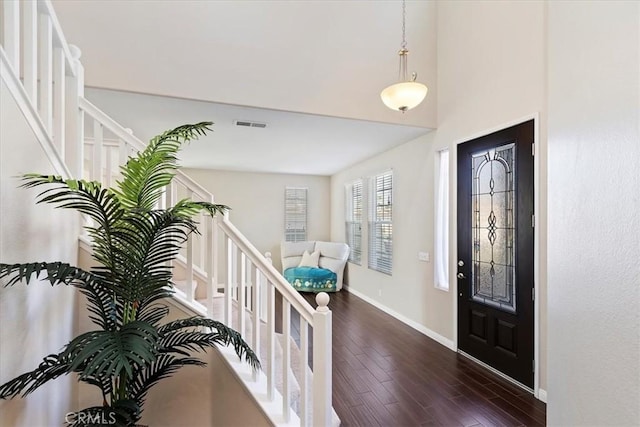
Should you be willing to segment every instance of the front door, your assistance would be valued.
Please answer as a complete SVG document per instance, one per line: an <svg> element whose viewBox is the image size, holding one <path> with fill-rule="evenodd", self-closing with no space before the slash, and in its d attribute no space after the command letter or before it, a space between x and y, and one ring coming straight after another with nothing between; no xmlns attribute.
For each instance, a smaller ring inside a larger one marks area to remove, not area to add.
<svg viewBox="0 0 640 427"><path fill-rule="evenodd" d="M489 365L526 386L533 388L534 332L533 288L534 280L534 235L533 231L534 195L533 151L534 133L534 120L527 122L457 145L457 215L458 255L457 266L458 288L458 346L461 351Z"/></svg>

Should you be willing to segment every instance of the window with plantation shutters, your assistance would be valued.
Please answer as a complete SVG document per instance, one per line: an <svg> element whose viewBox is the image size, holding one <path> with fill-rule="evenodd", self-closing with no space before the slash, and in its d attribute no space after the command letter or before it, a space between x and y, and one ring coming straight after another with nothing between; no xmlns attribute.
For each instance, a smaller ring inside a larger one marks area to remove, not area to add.
<svg viewBox="0 0 640 427"><path fill-rule="evenodd" d="M371 178L371 195L369 203L370 210L369 217L369 268L384 273L392 275L393 243L392 207L393 205L393 175L391 170Z"/></svg>
<svg viewBox="0 0 640 427"><path fill-rule="evenodd" d="M307 240L307 188L289 187L285 187L285 241L290 242L297 242Z"/></svg>
<svg viewBox="0 0 640 427"><path fill-rule="evenodd" d="M348 261L359 265L361 264L362 244L363 197L363 187L362 180L358 180L346 186L346 201L345 205L346 209L345 216L346 238L346 242L350 249Z"/></svg>

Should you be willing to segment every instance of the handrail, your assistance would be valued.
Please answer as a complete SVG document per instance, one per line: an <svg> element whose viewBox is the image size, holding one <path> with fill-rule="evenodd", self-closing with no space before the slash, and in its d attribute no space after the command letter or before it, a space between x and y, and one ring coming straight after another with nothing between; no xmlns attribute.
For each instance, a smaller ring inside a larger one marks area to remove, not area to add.
<svg viewBox="0 0 640 427"><path fill-rule="evenodd" d="M39 115L34 106L29 100L23 85L12 70L8 59L2 46L0 46L0 74L7 85L9 90L25 115L37 139L56 169L57 173L66 178L73 177L60 153L56 149Z"/></svg>
<svg viewBox="0 0 640 427"><path fill-rule="evenodd" d="M123 140L138 149L144 149L145 145L142 141L130 133L122 126L94 105L84 97L80 97L78 104L81 109L83 110L96 120L100 122L119 138Z"/></svg>
<svg viewBox="0 0 640 427"><path fill-rule="evenodd" d="M80 97L79 102L79 107L104 126L116 136L137 150L144 150L147 144L132 134L125 128L102 111L84 97ZM201 197L207 200L211 195L207 190L187 175L179 170L176 173L176 179L183 184L195 192Z"/></svg>
<svg viewBox="0 0 640 427"><path fill-rule="evenodd" d="M209 198L213 196L206 189L196 182L190 177L182 172L183 171L178 170L175 175L174 179L190 189L204 200L209 201Z"/></svg>
<svg viewBox="0 0 640 427"><path fill-rule="evenodd" d="M65 58L73 77L77 77L77 68L69 47L56 14L50 1L51 0L39 0L38 5L42 7L51 20L53 34L58 40L61 49L63 50Z"/></svg>
<svg viewBox="0 0 640 427"><path fill-rule="evenodd" d="M46 152L52 160L65 165L62 172L75 174L79 173L81 166L77 160L82 157L81 131L83 118L77 108L77 96L82 93L84 86L83 68L78 60L80 51L67 43L50 0L37 0L29 1L7 0L0 3L0 28L3 34L2 43L3 53L3 74L5 81L16 80L18 85L11 83L11 91L27 115L33 116L29 120ZM48 148L43 145L53 146Z"/></svg>
<svg viewBox="0 0 640 427"><path fill-rule="evenodd" d="M249 257L252 263L260 267L269 280L278 290L294 307L307 322L313 325L313 315L314 311L310 304L296 291L289 285L281 274L271 264L266 262L264 257L257 250L235 226L224 216L219 222L220 227L229 235L233 237L234 243L242 249Z"/></svg>

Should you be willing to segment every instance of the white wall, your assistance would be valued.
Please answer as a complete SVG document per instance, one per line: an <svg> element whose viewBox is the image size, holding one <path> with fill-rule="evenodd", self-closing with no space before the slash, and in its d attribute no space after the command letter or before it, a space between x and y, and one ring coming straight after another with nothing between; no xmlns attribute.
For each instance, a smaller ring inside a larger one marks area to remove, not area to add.
<svg viewBox="0 0 640 427"><path fill-rule="evenodd" d="M417 261L417 251L424 250L434 254L434 155L437 150L449 147L451 151L452 183L451 204L453 213L455 208L455 144L487 133L536 113L540 115L539 160L543 166L546 152L544 6L542 2L449 2L438 2L438 130L332 176L332 240L344 239L344 185L353 179L393 167L395 184L394 209L394 261L392 277L368 270L365 263L360 267L349 264L349 287L400 314L424 328L450 341L455 339L454 321L455 273L455 213L451 217L451 292L435 290L433 282L433 264ZM545 263L541 258L541 273L538 279L541 301L541 353L540 357L541 387L546 387ZM546 212L546 168L540 167L540 212ZM540 249L543 254L546 247L546 220L540 217L539 228L541 234Z"/></svg>
<svg viewBox="0 0 640 427"><path fill-rule="evenodd" d="M276 268L280 268L280 243L284 238L284 194L286 186L308 188L307 235L308 240L328 240L330 236L329 228L330 220L328 215L330 204L330 178L325 176L252 173L198 169L183 169L183 171L215 196L216 202L231 206L230 217L235 226L252 242L261 253L271 251Z"/></svg>
<svg viewBox="0 0 640 427"><path fill-rule="evenodd" d="M49 205L35 205L35 197L39 190L18 189L19 181L17 175L30 172L55 173L54 169L46 157L3 81L0 90L0 262L9 263L40 261L63 261L75 264L77 256L77 243L78 227L75 214L70 211L57 210ZM75 291L60 285L53 289L48 283L36 281L27 286L21 284L10 288L0 287L0 383L4 383L25 372L35 369L46 355L58 352L73 336ZM34 426L63 425L65 413L72 409L74 388L73 377L60 378L42 387L26 398L17 398L8 401L0 400L0 426Z"/></svg>
<svg viewBox="0 0 640 427"><path fill-rule="evenodd" d="M427 251L433 254L434 191L433 186L434 178L435 146L433 132L333 176L331 181L332 189L331 239L335 241L345 241L344 213L345 185L361 177L365 183L368 177L392 169L394 186L393 213L394 217L393 272L392 277L367 268L367 239L363 237L363 250L362 265L348 264L348 288L370 298L449 339L452 335L450 293L437 290L433 287L433 264L419 261L417 257L418 251ZM368 199L368 187L364 187L365 207ZM367 225L364 224L363 236L367 236Z"/></svg>
<svg viewBox="0 0 640 427"><path fill-rule="evenodd" d="M536 185L540 194L536 201L538 214L537 231L539 235L538 254L546 254L546 210L546 88L545 3L541 1L515 2L486 1L482 2L448 2L438 2L438 69L440 93L438 107L439 123L436 140L447 143L464 141L500 128L533 114L539 113L537 159L540 166ZM539 342L539 387L546 390L546 329L546 258L539 256L539 274L535 282L538 289L540 333ZM457 261L456 254L455 216L452 216L451 261ZM451 183L453 190L450 198L453 211L455 206L456 173L452 173ZM452 262L451 278L455 287L455 266ZM455 150L452 146L452 172L456 161Z"/></svg>
<svg viewBox="0 0 640 427"><path fill-rule="evenodd" d="M548 283L549 343L548 425L640 425L640 189L640 2L549 2L549 57L548 68L549 90L549 222Z"/></svg>
<svg viewBox="0 0 640 427"><path fill-rule="evenodd" d="M233 1L85 2L54 0L54 4L68 40L82 48L87 83L92 86L191 99L393 123L434 127L436 117L435 26L435 1L409 0L406 6L406 26L410 70L419 72L418 80L428 85L432 96L413 112L400 117L380 102L380 90L397 80L398 55L401 39L401 3L395 0L375 1ZM176 32L173 27L176 23L183 23Z"/></svg>

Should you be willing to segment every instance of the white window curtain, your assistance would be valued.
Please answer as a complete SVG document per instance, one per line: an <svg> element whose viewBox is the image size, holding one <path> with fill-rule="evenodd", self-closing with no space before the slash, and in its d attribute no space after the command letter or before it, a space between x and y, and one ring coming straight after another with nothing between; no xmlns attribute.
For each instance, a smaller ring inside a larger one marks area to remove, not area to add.
<svg viewBox="0 0 640 427"><path fill-rule="evenodd" d="M392 217L393 197L393 171L389 171L376 176L371 179L371 196L369 202L370 213L369 220L369 237L368 268L391 275L392 271L393 249L393 221Z"/></svg>
<svg viewBox="0 0 640 427"><path fill-rule="evenodd" d="M285 190L285 241L290 242L297 242L307 240L307 188L290 187L286 187Z"/></svg>
<svg viewBox="0 0 640 427"><path fill-rule="evenodd" d="M437 165L438 175L437 182L435 240L435 253L434 257L435 265L435 286L440 289L449 290L449 273L448 269L449 263L449 162L449 150L443 150L438 153Z"/></svg>
<svg viewBox="0 0 640 427"><path fill-rule="evenodd" d="M346 186L345 215L345 220L346 242L350 247L350 251L348 261L359 265L361 264L362 244L363 196L363 185L362 180L357 180Z"/></svg>

